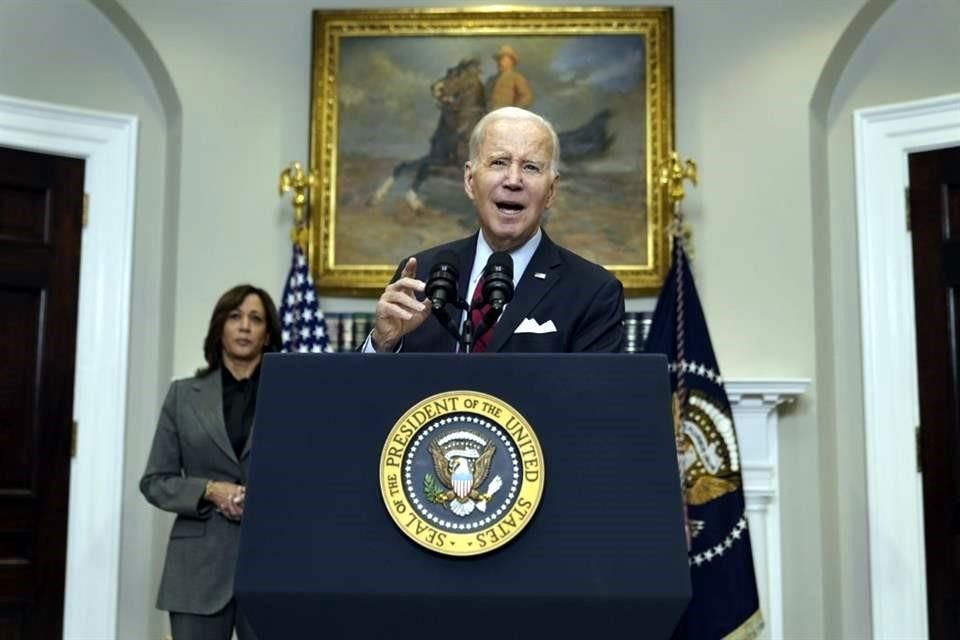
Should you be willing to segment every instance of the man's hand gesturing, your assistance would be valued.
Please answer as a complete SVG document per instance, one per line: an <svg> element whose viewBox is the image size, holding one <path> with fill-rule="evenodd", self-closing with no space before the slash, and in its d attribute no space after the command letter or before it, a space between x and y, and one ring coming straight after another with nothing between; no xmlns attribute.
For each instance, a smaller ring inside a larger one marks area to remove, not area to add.
<svg viewBox="0 0 960 640"><path fill-rule="evenodd" d="M417 263L415 258L410 257L404 267L400 278L387 286L377 302L374 327L371 333L373 348L379 352L392 351L403 336L415 329L424 322L431 312L430 305L417 300L416 293L425 291L425 282L415 279Z"/></svg>

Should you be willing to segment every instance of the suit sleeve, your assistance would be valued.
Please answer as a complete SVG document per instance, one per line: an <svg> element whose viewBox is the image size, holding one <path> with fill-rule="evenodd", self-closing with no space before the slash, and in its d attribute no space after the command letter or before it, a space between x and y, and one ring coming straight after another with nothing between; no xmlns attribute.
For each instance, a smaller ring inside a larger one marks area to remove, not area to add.
<svg viewBox="0 0 960 640"><path fill-rule="evenodd" d="M583 318L573 332L570 352L618 352L622 350L624 333L623 320L625 311L623 286L618 279L611 277L605 280L588 306Z"/></svg>
<svg viewBox="0 0 960 640"><path fill-rule="evenodd" d="M186 477L182 471L181 448L178 427L178 390L180 385L174 382L170 387L163 405L144 474L140 482L140 491L149 502L160 509L194 517L208 517L212 512L212 505L202 500L208 479L197 477Z"/></svg>

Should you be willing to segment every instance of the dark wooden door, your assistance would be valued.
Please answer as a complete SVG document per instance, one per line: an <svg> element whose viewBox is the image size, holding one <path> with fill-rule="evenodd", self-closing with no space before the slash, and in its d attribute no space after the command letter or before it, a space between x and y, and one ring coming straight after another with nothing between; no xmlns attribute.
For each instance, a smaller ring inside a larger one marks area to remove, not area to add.
<svg viewBox="0 0 960 640"><path fill-rule="evenodd" d="M960 439L960 147L912 154L909 158L910 188L910 216L912 235L918 381L921 423L918 441L922 468L929 627L931 640L960 638L960 473L958 446Z"/></svg>
<svg viewBox="0 0 960 640"><path fill-rule="evenodd" d="M62 637L70 455L80 248L82 224L84 161L0 148L0 381L0 639L53 639Z"/></svg>

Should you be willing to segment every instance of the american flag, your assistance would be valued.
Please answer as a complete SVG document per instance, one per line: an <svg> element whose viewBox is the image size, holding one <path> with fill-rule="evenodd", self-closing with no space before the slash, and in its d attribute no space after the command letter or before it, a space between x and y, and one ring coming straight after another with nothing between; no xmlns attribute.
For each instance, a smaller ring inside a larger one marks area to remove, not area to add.
<svg viewBox="0 0 960 640"><path fill-rule="evenodd" d="M328 340L325 320L319 306L314 283L307 267L307 262L299 245L294 243L290 270L285 285L279 313L282 332L282 352L309 352L311 353L332 352Z"/></svg>

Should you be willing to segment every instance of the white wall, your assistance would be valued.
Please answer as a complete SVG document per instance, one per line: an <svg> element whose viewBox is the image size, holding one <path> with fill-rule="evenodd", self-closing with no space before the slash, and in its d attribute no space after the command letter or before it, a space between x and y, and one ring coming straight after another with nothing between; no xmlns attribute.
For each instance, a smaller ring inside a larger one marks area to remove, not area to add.
<svg viewBox="0 0 960 640"><path fill-rule="evenodd" d="M862 387L860 313L853 157L852 113L856 109L960 92L960 4L956 0L898 1L878 19L851 58L836 87L825 116L826 131L824 160L829 166L829 215L822 219L829 226L819 238L825 253L829 255L829 284L818 303L827 306L834 339L832 352L821 351L832 363L836 393L831 407L824 407L820 429L832 432L835 444L828 463L835 469L834 485L823 487L824 499L837 516L824 527L836 541L835 585L837 598L830 601L840 637L857 637L864 629L860 621L869 615L869 578ZM914 451L903 451L903 465L915 465ZM913 345L916 336L906 335L901 338Z"/></svg>
<svg viewBox="0 0 960 640"><path fill-rule="evenodd" d="M164 273L161 268L164 253L173 245L164 236L164 223L169 214L166 199L166 124L161 104L145 69L129 44L97 9L85 2L35 2L28 0L6 0L0 8L0 90L2 94L62 104L136 115L140 121L130 340L125 478L121 564L121 626L129 630L120 637L144 637L145 627L152 624L150 637L159 638L158 618L153 612L154 588L146 586L156 581L156 569L162 551L158 546L157 513L145 505L137 487L161 401L160 394L169 380L171 350L173 330L160 324L161 309L172 306L172 296L162 299ZM84 447L84 431L98 426L80 424L78 447ZM96 216L96 203L91 203L91 213ZM109 394L109 388L92 391Z"/></svg>
<svg viewBox="0 0 960 640"><path fill-rule="evenodd" d="M838 43L861 9L881 11L891 0L676 0L675 6L676 147L701 165L701 183L684 202L696 241L696 276L720 362L726 377L810 377L815 389L784 419L781 431L786 633L787 638L858 637L869 624L865 555L862 411L859 406L859 338L849 114L856 107L956 91L960 11L955 0L897 0L856 52L837 89L820 81ZM137 625L155 639L162 625L152 608L167 521L150 510L135 489L168 377L189 374L199 363L209 310L217 295L234 283L248 279L278 294L289 258L289 208L276 194L276 175L290 160L307 160L308 138L311 10L326 4L315 0L267 1L91 0L92 4L55 0L6 0L0 7L0 93L138 115L141 125L136 225L124 523L122 637L134 637ZM107 19L127 12L144 39L132 47ZM168 73L183 117L155 87L158 69ZM811 118L811 100L818 85L831 97L829 112ZM325 299L326 309L373 308L370 300ZM182 127L182 144L169 168L171 131ZM351 6L410 6L410 2L374 0ZM144 42L154 49L158 59L144 61ZM630 308L650 308L650 300L630 300ZM815 178L827 162L826 179Z"/></svg>

